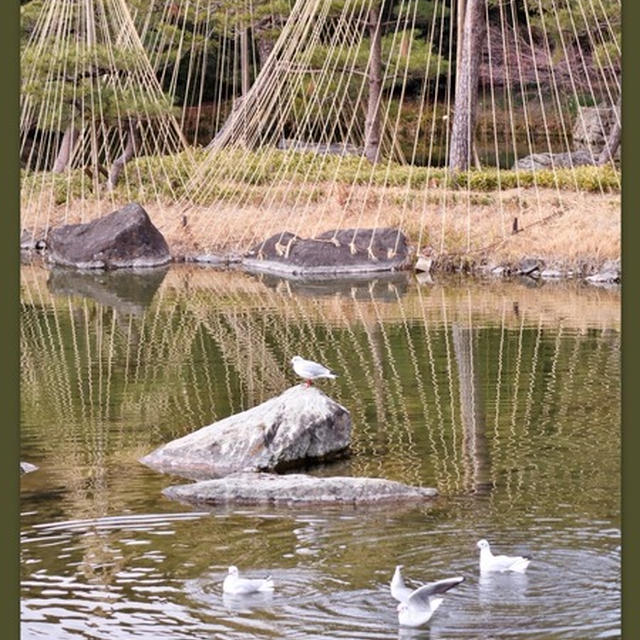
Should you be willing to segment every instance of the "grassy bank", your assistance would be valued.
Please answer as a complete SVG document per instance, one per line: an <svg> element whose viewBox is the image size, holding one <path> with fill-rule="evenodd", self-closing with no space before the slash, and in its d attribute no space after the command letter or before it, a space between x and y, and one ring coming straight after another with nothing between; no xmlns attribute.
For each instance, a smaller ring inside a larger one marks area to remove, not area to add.
<svg viewBox="0 0 640 640"><path fill-rule="evenodd" d="M268 151L260 153L225 151L212 157L203 175L194 171L204 158L203 150L191 157L186 155L157 158L139 158L127 166L127 176L113 193L93 195L88 178L77 170L66 175L36 174L23 176L22 228L40 230L63 223L86 221L109 212L127 202L136 201L143 204L177 256L220 251L241 252L270 235L287 230L306 238L335 228L400 227L419 250L429 248L432 254L461 262L511 262L530 255L574 269L585 263L597 264L620 256L620 173L611 167L587 167L539 172L475 170L453 176L443 169L397 165L372 166L356 157L319 156L311 153Z"/></svg>
<svg viewBox="0 0 640 640"><path fill-rule="evenodd" d="M310 152L281 151L272 149L255 152L227 148L208 157L202 148L193 153L154 157L141 157L127 164L124 175L114 192L114 198L128 197L143 201L156 197L174 200L188 196L202 206L233 197L252 187L265 187L286 182L292 188L307 189L317 183L333 183L341 186L404 187L410 190L438 189L443 188L486 193L517 188L544 188L595 193L619 193L621 184L621 173L609 165L535 171L507 170L490 167L455 173L440 167L424 167L382 162L374 167L361 157L329 155L320 155ZM55 204L62 204L72 199L96 197L92 179L80 168L64 174L23 172L22 193L49 192Z"/></svg>

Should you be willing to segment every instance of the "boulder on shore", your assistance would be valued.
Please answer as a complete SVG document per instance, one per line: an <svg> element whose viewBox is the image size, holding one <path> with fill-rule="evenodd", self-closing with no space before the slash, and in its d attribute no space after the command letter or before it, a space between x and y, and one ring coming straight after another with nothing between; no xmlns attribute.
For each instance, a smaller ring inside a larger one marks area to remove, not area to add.
<svg viewBox="0 0 640 640"><path fill-rule="evenodd" d="M420 502L430 500L437 496L437 489L406 485L401 483L380 478L354 477L318 477L301 474L238 473L220 479L208 480L185 485L170 486L163 490L163 494L170 498L189 503L217 505L226 504L258 504L267 503L275 505L337 505L344 504L359 505L383 504L403 502Z"/></svg>
<svg viewBox="0 0 640 640"><path fill-rule="evenodd" d="M278 233L257 244L243 257L242 265L251 271L293 275L302 275L325 274L330 275L399 270L409 268L411 264L411 256L405 235L397 228L375 228L373 229L352 229L327 231L313 238L306 239L289 232Z"/></svg>
<svg viewBox="0 0 640 640"><path fill-rule="evenodd" d="M545 266L545 263L542 259L533 257L525 257L518 263L516 272L520 275L528 276L532 278L539 278L541 273Z"/></svg>
<svg viewBox="0 0 640 640"><path fill-rule="evenodd" d="M594 165L594 158L593 154L586 150L582 149L577 151L558 153L535 153L519 159L514 164L512 170L551 170L561 168L571 168L581 166Z"/></svg>
<svg viewBox="0 0 640 640"><path fill-rule="evenodd" d="M107 269L160 266L169 262L171 258L168 246L162 234L152 223L146 211L139 204L131 203L101 218L82 224L65 225L51 230L47 236L48 260L54 263L82 269Z"/></svg>
<svg viewBox="0 0 640 640"><path fill-rule="evenodd" d="M308 153L309 152L322 155L326 154L330 154L342 156L349 156L347 155L360 156L364 154L364 148L345 142L339 143L326 143L310 142L302 140L281 138L276 147L282 150L291 150Z"/></svg>
<svg viewBox="0 0 640 640"><path fill-rule="evenodd" d="M280 395L246 411L226 418L166 444L141 459L142 463L156 470L195 479L214 478L241 471L280 471L311 462L332 459L346 453L350 441L351 421L349 411L313 386L298 385L287 390Z"/></svg>
<svg viewBox="0 0 640 640"><path fill-rule="evenodd" d="M577 112L572 131L572 140L577 150L583 150L593 153L597 158L604 148L608 137L618 118L615 107L607 106L578 106ZM616 154L619 159L620 148L618 147Z"/></svg>
<svg viewBox="0 0 640 640"><path fill-rule="evenodd" d="M586 277L586 281L595 284L616 284L621 282L621 269L620 260L607 260L597 272Z"/></svg>

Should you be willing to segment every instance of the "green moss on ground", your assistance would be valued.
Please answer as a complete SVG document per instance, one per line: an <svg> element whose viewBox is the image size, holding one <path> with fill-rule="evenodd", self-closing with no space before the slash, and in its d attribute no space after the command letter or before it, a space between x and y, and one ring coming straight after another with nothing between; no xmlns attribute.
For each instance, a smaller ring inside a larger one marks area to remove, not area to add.
<svg viewBox="0 0 640 640"><path fill-rule="evenodd" d="M311 152L285 151L270 149L250 152L238 149L224 149L210 156L206 165L202 165L208 155L202 148L193 152L169 156L141 157L129 162L113 196L144 202L158 197L174 202L187 194L201 205L236 197L250 187L267 188L280 183L288 189L298 186L308 192L309 184L329 184L401 188L412 190L442 187L467 191L490 193L515 188L541 188L602 193L620 193L621 172L611 166L585 166L569 169L530 171L516 171L493 168L477 169L453 174L444 168L382 163L373 168L365 158L353 156L321 155ZM95 188L94 179L80 168L64 174L23 172L22 179L23 194L51 192L57 205L80 198L91 198ZM189 186L198 166L208 166L195 186ZM197 184L210 184L208 188L198 193Z"/></svg>

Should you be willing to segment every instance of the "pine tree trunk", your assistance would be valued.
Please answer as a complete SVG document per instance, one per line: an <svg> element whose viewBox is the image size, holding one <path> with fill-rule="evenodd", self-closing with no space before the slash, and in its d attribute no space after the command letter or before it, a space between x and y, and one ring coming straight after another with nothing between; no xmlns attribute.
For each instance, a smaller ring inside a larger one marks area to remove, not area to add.
<svg viewBox="0 0 640 640"><path fill-rule="evenodd" d="M460 61L462 50L462 44L464 39L463 34L464 28L465 6L465 0L457 0L456 5L456 23L457 27L456 52L456 70L460 68Z"/></svg>
<svg viewBox="0 0 640 640"><path fill-rule="evenodd" d="M126 163L135 155L137 145L136 136L136 132L137 124L130 122L128 131L126 144L122 154L114 161L109 171L107 182L107 189L111 191L114 189L117 183Z"/></svg>
<svg viewBox="0 0 640 640"><path fill-rule="evenodd" d="M249 142L247 132L247 120L248 110L245 103L250 87L249 45L248 30L243 28L240 34L240 60L241 82L241 95L234 99L231 112L220 129L216 133L205 149L209 150L214 147L218 141L227 138L229 134L233 135L234 129L239 129L242 133L241 137L243 145L248 145ZM261 65L265 64L261 56Z"/></svg>
<svg viewBox="0 0 640 640"><path fill-rule="evenodd" d="M242 28L240 35L240 52L241 74L241 98L243 103L250 88L250 74L249 51L249 38L248 29ZM246 108L242 108L242 128L243 132L242 136L244 144L247 144L247 112Z"/></svg>
<svg viewBox="0 0 640 640"><path fill-rule="evenodd" d="M248 29L242 27L240 34L240 51L241 73L241 90L242 96L246 95L249 89L250 81L249 47Z"/></svg>
<svg viewBox="0 0 640 640"><path fill-rule="evenodd" d="M54 163L52 171L55 173L63 173L69 164L76 143L79 136L78 128L77 130L72 122L67 128L64 133L61 145Z"/></svg>
<svg viewBox="0 0 640 640"><path fill-rule="evenodd" d="M459 57L460 63L456 71L456 82L453 123L450 142L449 165L450 170L467 170L471 165L473 158L473 143L475 131L477 105L479 69L485 43L486 28L485 9L486 0L466 0L466 7L463 34L462 51Z"/></svg>
<svg viewBox="0 0 640 640"><path fill-rule="evenodd" d="M605 145L599 156L597 163L600 165L606 164L612 161L621 142L621 96L620 96L615 107L616 117L614 124L605 141Z"/></svg>
<svg viewBox="0 0 640 640"><path fill-rule="evenodd" d="M374 164L379 160L381 135L380 128L380 106L382 86L382 64L381 41L381 29L378 5L373 5L369 12L368 26L371 42L371 50L369 63L368 84L368 101L365 125L365 155L370 162Z"/></svg>

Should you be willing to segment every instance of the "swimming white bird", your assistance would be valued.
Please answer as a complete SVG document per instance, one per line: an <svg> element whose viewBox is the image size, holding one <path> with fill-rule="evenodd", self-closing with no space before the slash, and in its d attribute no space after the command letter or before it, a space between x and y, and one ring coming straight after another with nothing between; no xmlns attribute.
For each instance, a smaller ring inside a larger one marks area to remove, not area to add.
<svg viewBox="0 0 640 640"><path fill-rule="evenodd" d="M414 590L405 585L401 572L403 565L397 565L390 584L390 588L391 596L396 600L400 602L405 602Z"/></svg>
<svg viewBox="0 0 640 640"><path fill-rule="evenodd" d="M530 562L530 558L521 556L512 556L500 555L494 556L491 551L487 540L483 539L477 542L477 546L480 550L480 557L479 561L481 573L492 572L502 572L511 571L520 573L524 573Z"/></svg>
<svg viewBox="0 0 640 640"><path fill-rule="evenodd" d="M294 372L305 380L305 384L309 387L312 383L312 380L318 378L330 378L335 379L337 375L322 365L313 361L303 359L302 357L296 355L292 358L291 362Z"/></svg>
<svg viewBox="0 0 640 640"><path fill-rule="evenodd" d="M418 627L429 621L433 614L444 600L436 596L444 593L464 581L464 577L459 576L428 583L414 590L410 593L405 601L401 601L397 608L399 625L413 627Z"/></svg>
<svg viewBox="0 0 640 640"><path fill-rule="evenodd" d="M239 577L238 569L234 566L229 566L228 573L223 583L223 592L225 593L238 595L254 593L260 591L271 591L275 588L271 575L264 579L248 579Z"/></svg>

